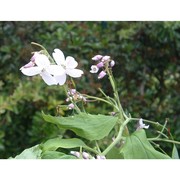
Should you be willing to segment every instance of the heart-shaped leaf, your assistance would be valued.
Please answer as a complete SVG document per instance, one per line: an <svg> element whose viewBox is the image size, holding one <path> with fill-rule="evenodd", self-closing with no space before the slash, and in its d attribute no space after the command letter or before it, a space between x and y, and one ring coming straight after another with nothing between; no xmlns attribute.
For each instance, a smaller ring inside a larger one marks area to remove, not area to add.
<svg viewBox="0 0 180 180"><path fill-rule="evenodd" d="M42 114L45 121L58 125L58 127L71 130L77 134L79 136L85 138L89 140L99 140L103 138L108 135L116 123L118 118L113 116L97 115L93 115L85 113L81 113L73 116L65 117L56 117L49 115L45 115L44 113Z"/></svg>
<svg viewBox="0 0 180 180"><path fill-rule="evenodd" d="M127 137L126 141L120 152L122 153L125 159L169 159L170 157L154 149L154 148L149 142L147 139L145 131L142 128L141 130L135 131L131 136Z"/></svg>

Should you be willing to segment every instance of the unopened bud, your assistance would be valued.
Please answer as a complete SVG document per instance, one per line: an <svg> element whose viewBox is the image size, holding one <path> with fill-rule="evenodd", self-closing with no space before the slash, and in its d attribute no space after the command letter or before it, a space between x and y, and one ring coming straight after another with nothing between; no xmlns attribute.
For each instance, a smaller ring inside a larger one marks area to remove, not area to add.
<svg viewBox="0 0 180 180"><path fill-rule="evenodd" d="M105 56L102 58L102 62L105 62L110 59L110 56Z"/></svg>
<svg viewBox="0 0 180 180"><path fill-rule="evenodd" d="M106 72L105 71L101 71L98 76L98 79L102 79L106 74Z"/></svg>
<svg viewBox="0 0 180 180"><path fill-rule="evenodd" d="M103 56L101 55L96 55L91 59L95 61L101 60Z"/></svg>
<svg viewBox="0 0 180 180"><path fill-rule="evenodd" d="M115 64L115 61L113 59L110 63L110 65L112 68Z"/></svg>
<svg viewBox="0 0 180 180"><path fill-rule="evenodd" d="M96 155L97 159L106 159L106 157L101 155L102 156L98 155L97 156Z"/></svg>
<svg viewBox="0 0 180 180"><path fill-rule="evenodd" d="M74 104L72 103L68 105L69 110L70 109L74 109Z"/></svg>
<svg viewBox="0 0 180 180"><path fill-rule="evenodd" d="M104 67L104 63L103 62L99 62L96 66L99 68Z"/></svg>
<svg viewBox="0 0 180 180"><path fill-rule="evenodd" d="M76 151L70 151L70 153L78 158L80 157L80 153Z"/></svg>
<svg viewBox="0 0 180 180"><path fill-rule="evenodd" d="M84 152L83 151L82 155L84 159L89 159L89 157L90 157L88 153Z"/></svg>

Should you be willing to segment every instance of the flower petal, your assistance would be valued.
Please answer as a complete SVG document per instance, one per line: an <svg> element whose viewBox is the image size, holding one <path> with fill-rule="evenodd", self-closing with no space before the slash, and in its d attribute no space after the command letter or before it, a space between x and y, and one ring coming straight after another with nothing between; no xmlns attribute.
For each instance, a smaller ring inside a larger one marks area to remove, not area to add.
<svg viewBox="0 0 180 180"><path fill-rule="evenodd" d="M22 67L20 69L23 74L29 76L33 76L39 74L40 74L40 73L42 70L42 68L35 66L37 67L32 67L28 68Z"/></svg>
<svg viewBox="0 0 180 180"><path fill-rule="evenodd" d="M47 85L57 85L56 79L46 71L44 71L41 73L40 74L42 78L45 82Z"/></svg>
<svg viewBox="0 0 180 180"><path fill-rule="evenodd" d="M64 85L64 84L66 81L66 74L64 73L63 75L59 76L54 76L56 80L56 82L60 85Z"/></svg>
<svg viewBox="0 0 180 180"><path fill-rule="evenodd" d="M59 65L63 64L64 66L65 62L65 57L63 53L60 49L54 49L54 52L52 54L54 59L58 65Z"/></svg>
<svg viewBox="0 0 180 180"><path fill-rule="evenodd" d="M45 68L43 67L46 67L50 65L50 61L49 61L48 57L43 54L36 54L35 58L35 62L37 66Z"/></svg>
<svg viewBox="0 0 180 180"><path fill-rule="evenodd" d="M76 60L72 57L71 56L67 56L66 61L66 68L72 69L76 68L78 64Z"/></svg>
<svg viewBox="0 0 180 180"><path fill-rule="evenodd" d="M60 65L50 65L50 66L46 68L46 71L50 74L57 76L58 75L63 75L65 72L64 68Z"/></svg>
<svg viewBox="0 0 180 180"><path fill-rule="evenodd" d="M77 78L77 77L81 77L83 73L83 71L79 69L68 69L66 70L66 74L67 74L72 77Z"/></svg>

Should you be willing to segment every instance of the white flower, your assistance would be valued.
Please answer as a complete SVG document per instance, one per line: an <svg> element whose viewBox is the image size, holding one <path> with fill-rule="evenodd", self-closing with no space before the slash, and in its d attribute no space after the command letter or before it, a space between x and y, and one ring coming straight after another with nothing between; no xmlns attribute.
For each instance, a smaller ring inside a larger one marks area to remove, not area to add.
<svg viewBox="0 0 180 180"><path fill-rule="evenodd" d="M51 85L55 85L57 84L56 79L51 75L54 73L61 75L63 72L63 68L59 66L55 65L50 65L50 61L49 61L48 57L43 54L36 52L31 59L31 61L29 63L22 67L20 69L22 73L28 76L34 76L39 74L45 82L46 84Z"/></svg>
<svg viewBox="0 0 180 180"><path fill-rule="evenodd" d="M148 129L149 127L149 125L145 125L143 122L143 119L141 117L138 123L139 125L137 129L137 130L141 129L145 128L143 129Z"/></svg>
<svg viewBox="0 0 180 180"><path fill-rule="evenodd" d="M63 85L66 81L66 75L68 75L75 78L81 77L83 73L83 71L79 69L74 69L76 68L78 64L76 60L72 57L71 56L67 56L65 60L65 57L63 53L60 49L54 49L54 51L52 55L58 66L63 67L64 71L60 76L58 73L56 75L55 73L53 74L56 80L59 85Z"/></svg>
<svg viewBox="0 0 180 180"><path fill-rule="evenodd" d="M96 65L92 65L91 68L90 72L93 73L97 73L99 69Z"/></svg>

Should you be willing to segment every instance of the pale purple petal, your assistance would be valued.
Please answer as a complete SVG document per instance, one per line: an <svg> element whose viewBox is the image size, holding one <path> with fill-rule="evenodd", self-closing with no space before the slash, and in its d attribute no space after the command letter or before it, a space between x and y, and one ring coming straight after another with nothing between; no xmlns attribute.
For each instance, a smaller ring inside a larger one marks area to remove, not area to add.
<svg viewBox="0 0 180 180"><path fill-rule="evenodd" d="M66 74L64 73L63 75L59 76L54 76L56 80L59 85L64 85L66 81Z"/></svg>
<svg viewBox="0 0 180 180"><path fill-rule="evenodd" d="M36 65L40 67L44 67L42 68L49 66L50 65L50 61L49 61L48 57L43 54L36 54L35 61Z"/></svg>
<svg viewBox="0 0 180 180"><path fill-rule="evenodd" d="M40 73L42 70L42 68L36 66L36 67L25 68L23 67L20 69L23 74L29 76L33 76L39 74L40 74Z"/></svg>
<svg viewBox="0 0 180 180"><path fill-rule="evenodd" d="M40 74L42 78L45 82L47 85L57 85L56 79L46 71L44 71L41 73Z"/></svg>
<svg viewBox="0 0 180 180"><path fill-rule="evenodd" d="M48 73L56 76L59 75L63 75L65 73L65 69L60 65L51 65L46 68L46 69Z"/></svg>
<svg viewBox="0 0 180 180"><path fill-rule="evenodd" d="M66 58L66 68L73 69L77 67L78 63L77 62L73 57L69 56L67 57Z"/></svg>
<svg viewBox="0 0 180 180"><path fill-rule="evenodd" d="M58 65L59 65L63 64L64 66L65 62L65 57L63 53L60 49L54 49L54 52L52 54L54 59Z"/></svg>
<svg viewBox="0 0 180 180"><path fill-rule="evenodd" d="M72 77L77 78L82 76L83 72L82 70L78 69L66 69L66 74L67 74Z"/></svg>

